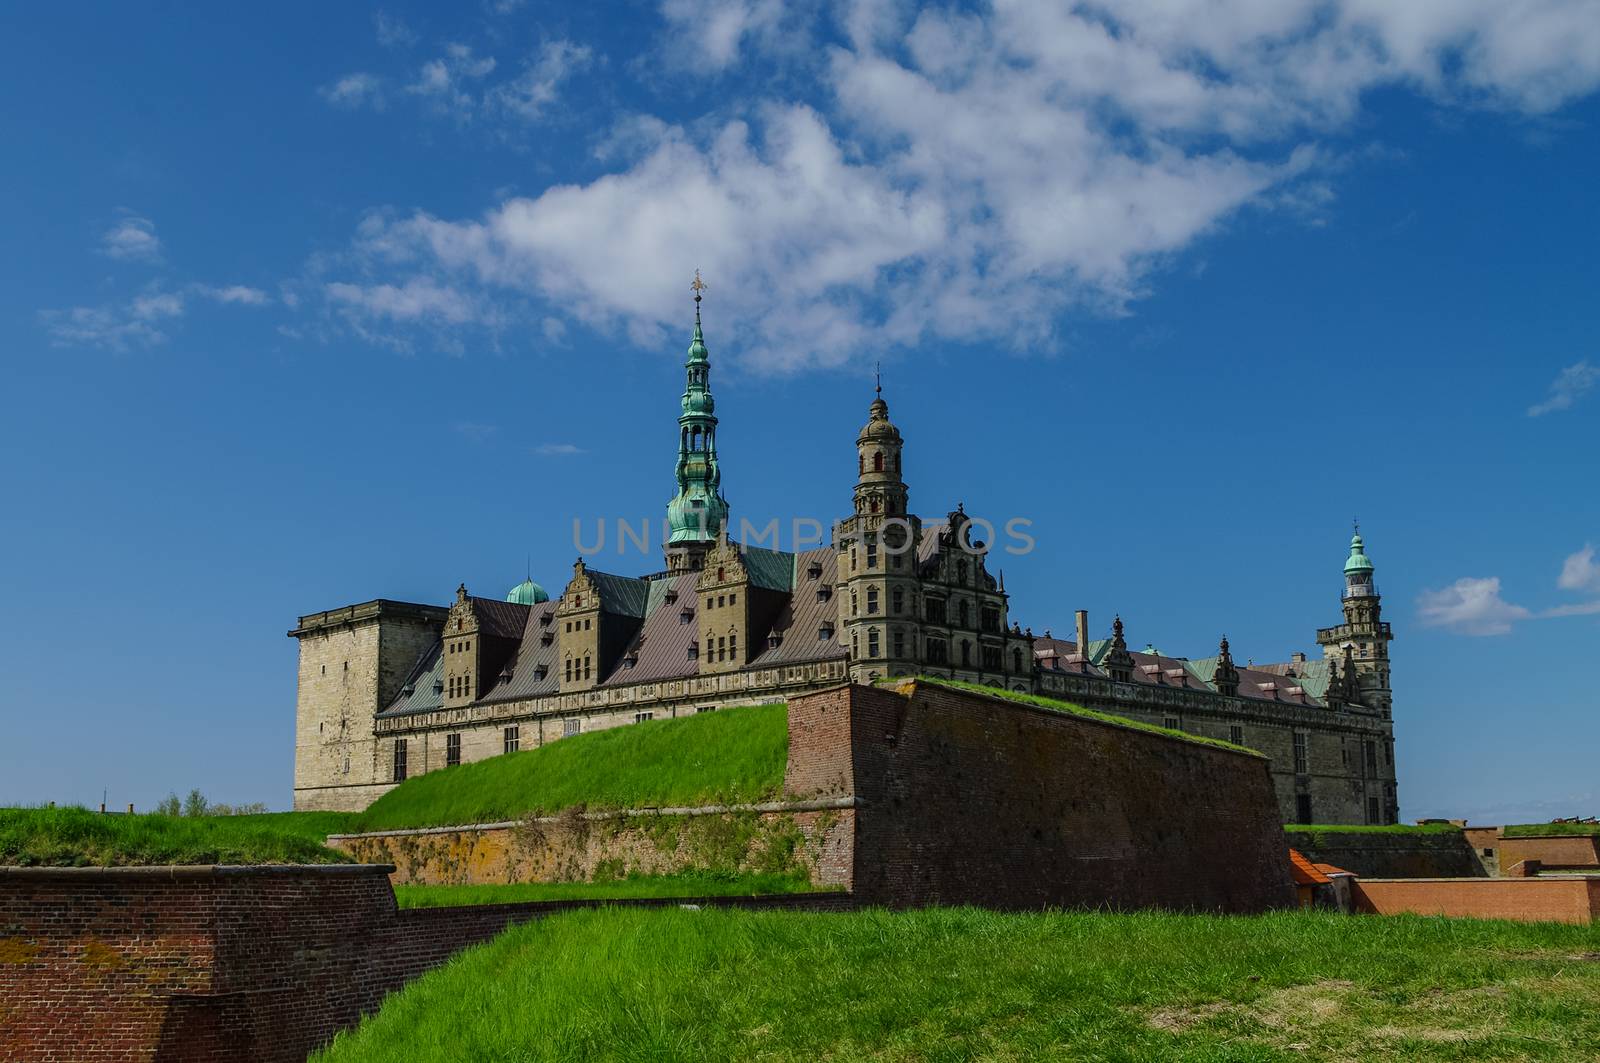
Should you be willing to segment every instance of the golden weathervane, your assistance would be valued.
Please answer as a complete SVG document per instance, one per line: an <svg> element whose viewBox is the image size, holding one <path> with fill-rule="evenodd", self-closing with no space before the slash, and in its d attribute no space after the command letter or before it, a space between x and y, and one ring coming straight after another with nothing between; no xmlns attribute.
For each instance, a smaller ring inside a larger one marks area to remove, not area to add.
<svg viewBox="0 0 1600 1063"><path fill-rule="evenodd" d="M696 269L694 278L690 286L694 293L694 298L696 302L701 301L701 292L708 290L708 286L703 282L700 275L700 271Z"/></svg>

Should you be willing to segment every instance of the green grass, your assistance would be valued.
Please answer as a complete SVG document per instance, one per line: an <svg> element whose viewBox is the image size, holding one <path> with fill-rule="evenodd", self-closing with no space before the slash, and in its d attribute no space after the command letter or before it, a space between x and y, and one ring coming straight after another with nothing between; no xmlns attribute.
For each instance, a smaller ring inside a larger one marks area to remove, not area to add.
<svg viewBox="0 0 1600 1063"><path fill-rule="evenodd" d="M178 817L151 814L129 815L102 814L79 807L54 808L0 808L0 864L30 866L112 866L182 864L327 863L348 862L349 858L321 844L327 834L346 830L354 818L351 814L287 812L240 816Z"/></svg>
<svg viewBox="0 0 1600 1063"><path fill-rule="evenodd" d="M1082 718L1108 723L1136 730L1159 734L1192 742L1245 753L1264 758L1264 753L1223 740L1167 728L1123 717L1091 710L1078 705L1049 698L951 679L924 676L916 678L917 682L967 691L1043 708ZM885 680L885 685L892 685L898 680Z"/></svg>
<svg viewBox="0 0 1600 1063"><path fill-rule="evenodd" d="M1461 832L1461 828L1450 824L1405 825L1367 825L1319 824L1290 824L1283 827L1285 833L1302 832L1314 834L1325 833L1362 833L1406 836L1411 835L1457 834Z"/></svg>
<svg viewBox="0 0 1600 1063"><path fill-rule="evenodd" d="M316 1058L326 1063L459 1060L760 1060L773 1061L1142 1060L1271 1061L1341 1060L1590 1059L1600 1047L1600 928L1297 912L1248 917L1154 914L1002 914L963 908L843 914L609 909L567 913L519 926L411 984Z"/></svg>
<svg viewBox="0 0 1600 1063"><path fill-rule="evenodd" d="M1600 824L1556 823L1541 823L1537 824L1508 825L1503 828L1503 837L1527 837L1589 835L1600 834Z"/></svg>
<svg viewBox="0 0 1600 1063"><path fill-rule="evenodd" d="M582 805L591 810L750 802L773 798L780 792L787 758L787 709L783 704L744 707L619 727L561 739L545 746L436 771L412 778L379 798L360 816L356 830L365 831L506 821Z"/></svg>
<svg viewBox="0 0 1600 1063"><path fill-rule="evenodd" d="M668 897L751 896L813 892L817 890L805 875L788 873L746 873L687 872L670 875L642 875L597 882L485 884L460 886L401 885L394 888L400 908L512 903L534 901Z"/></svg>

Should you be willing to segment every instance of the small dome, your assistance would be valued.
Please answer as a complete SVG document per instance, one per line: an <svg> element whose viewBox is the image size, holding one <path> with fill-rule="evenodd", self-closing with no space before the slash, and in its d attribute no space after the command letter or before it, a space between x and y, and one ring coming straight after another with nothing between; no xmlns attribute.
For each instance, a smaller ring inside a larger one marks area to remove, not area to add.
<svg viewBox="0 0 1600 1063"><path fill-rule="evenodd" d="M1374 566L1364 552L1364 545L1362 536L1358 533L1352 536L1350 555L1344 567L1344 571L1347 575L1364 572L1369 573L1373 571Z"/></svg>
<svg viewBox="0 0 1600 1063"><path fill-rule="evenodd" d="M861 430L857 442L866 442L872 440L888 440L899 441L901 437L899 431L888 418L888 405L880 396L874 400L869 410L869 420Z"/></svg>
<svg viewBox="0 0 1600 1063"><path fill-rule="evenodd" d="M512 588L506 595L506 601L514 604L530 605L550 601L549 596L543 587L529 578Z"/></svg>

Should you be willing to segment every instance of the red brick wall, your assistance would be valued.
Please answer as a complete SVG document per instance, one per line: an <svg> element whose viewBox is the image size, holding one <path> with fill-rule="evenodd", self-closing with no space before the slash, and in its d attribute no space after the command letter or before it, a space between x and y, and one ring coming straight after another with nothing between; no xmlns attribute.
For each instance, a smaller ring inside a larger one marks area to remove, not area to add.
<svg viewBox="0 0 1600 1063"><path fill-rule="evenodd" d="M865 902L897 905L967 903L1010 908L1061 906L1197 909L1245 912L1295 904L1268 763L1262 758L925 683L905 683L897 689L852 686L795 697L789 702L790 759L785 786L794 797L852 794L858 799L852 889Z"/></svg>
<svg viewBox="0 0 1600 1063"><path fill-rule="evenodd" d="M383 864L326 867L46 869L0 868L0 1060L303 1060L309 1052L377 1006L383 996L468 946L487 940L514 923L593 902L558 902L397 911ZM855 905L847 893L676 901L641 902L837 910Z"/></svg>
<svg viewBox="0 0 1600 1063"><path fill-rule="evenodd" d="M1571 878L1358 880L1355 891L1357 911L1380 914L1407 913L1532 921L1554 921L1570 923L1588 923L1600 916L1600 879L1575 877Z"/></svg>
<svg viewBox="0 0 1600 1063"><path fill-rule="evenodd" d="M1499 841L1500 866L1508 869L1515 864L1528 859L1538 860L1546 868L1558 867L1581 868L1600 867L1600 836L1590 835L1573 836L1505 837Z"/></svg>

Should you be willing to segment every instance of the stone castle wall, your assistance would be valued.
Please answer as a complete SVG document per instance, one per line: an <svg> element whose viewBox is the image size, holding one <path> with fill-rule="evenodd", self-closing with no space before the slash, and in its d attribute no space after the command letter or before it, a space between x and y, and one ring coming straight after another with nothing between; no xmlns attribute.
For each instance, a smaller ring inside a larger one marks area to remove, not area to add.
<svg viewBox="0 0 1600 1063"><path fill-rule="evenodd" d="M1365 878L1403 879L1466 878L1483 877L1486 873L1464 834L1459 831L1385 833L1335 830L1297 831L1287 831L1288 844L1315 862L1331 864Z"/></svg>

